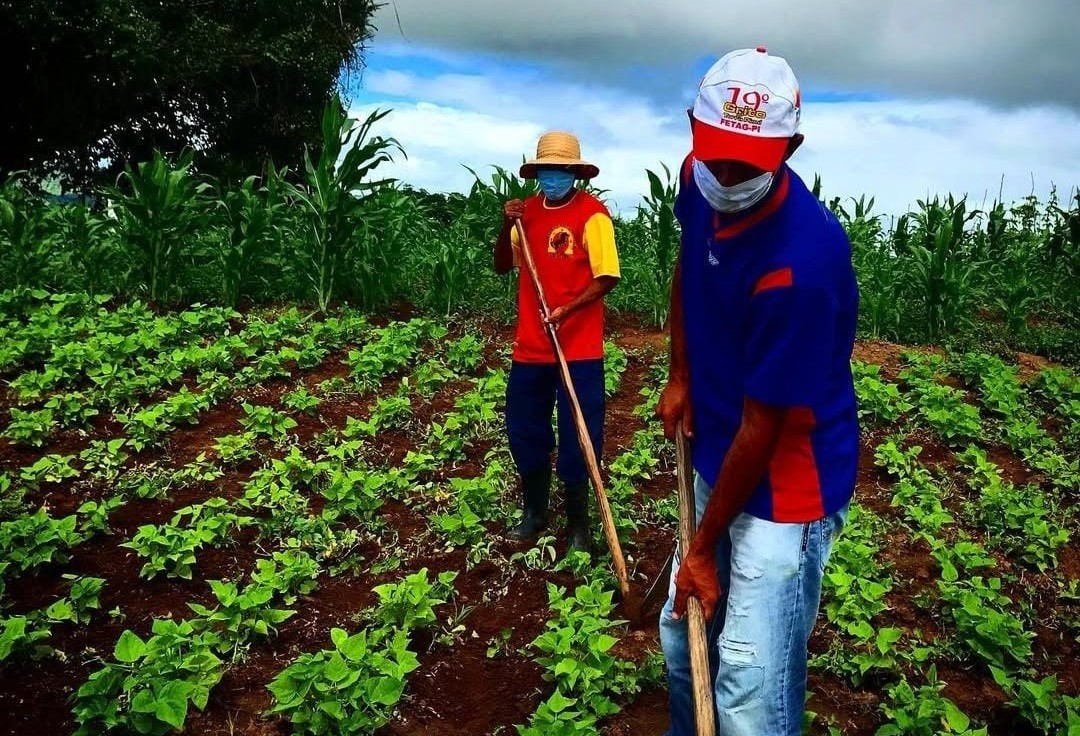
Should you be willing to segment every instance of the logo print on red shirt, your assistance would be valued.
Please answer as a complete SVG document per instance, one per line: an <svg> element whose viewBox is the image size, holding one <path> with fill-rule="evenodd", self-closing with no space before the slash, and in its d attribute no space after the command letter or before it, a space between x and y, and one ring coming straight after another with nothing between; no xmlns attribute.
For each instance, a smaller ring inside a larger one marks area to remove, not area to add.
<svg viewBox="0 0 1080 736"><path fill-rule="evenodd" d="M547 253L551 255L558 255L561 250L562 255L567 257L572 256L574 252L575 242L572 232L566 227L558 226L560 227L553 228L549 236Z"/></svg>

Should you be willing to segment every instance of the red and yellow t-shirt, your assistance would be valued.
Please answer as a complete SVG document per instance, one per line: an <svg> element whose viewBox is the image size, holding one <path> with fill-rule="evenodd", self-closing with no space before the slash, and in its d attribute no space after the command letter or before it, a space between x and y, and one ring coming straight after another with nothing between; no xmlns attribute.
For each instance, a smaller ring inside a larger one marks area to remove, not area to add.
<svg viewBox="0 0 1080 736"><path fill-rule="evenodd" d="M557 207L549 206L542 194L526 199L522 223L549 309L553 310L568 303L584 292L595 278L601 276L621 276L612 221L604 204L587 192L578 189L569 202ZM527 269L519 253L521 247L516 227L511 231L515 265L519 268L518 315L512 360L527 363L554 363L556 358L540 315L540 307ZM556 332L567 361L597 359L603 357L604 306L602 300L596 300L573 313L561 322Z"/></svg>

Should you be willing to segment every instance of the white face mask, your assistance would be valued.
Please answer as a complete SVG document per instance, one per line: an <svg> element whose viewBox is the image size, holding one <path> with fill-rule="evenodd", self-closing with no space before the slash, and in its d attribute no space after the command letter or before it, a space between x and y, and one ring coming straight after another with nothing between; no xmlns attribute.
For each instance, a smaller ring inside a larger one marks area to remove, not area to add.
<svg viewBox="0 0 1080 736"><path fill-rule="evenodd" d="M736 185L727 187L720 184L704 163L695 159L693 163L693 174L696 182L705 198L715 210L729 213L745 210L760 201L768 192L771 186L774 174L767 172Z"/></svg>

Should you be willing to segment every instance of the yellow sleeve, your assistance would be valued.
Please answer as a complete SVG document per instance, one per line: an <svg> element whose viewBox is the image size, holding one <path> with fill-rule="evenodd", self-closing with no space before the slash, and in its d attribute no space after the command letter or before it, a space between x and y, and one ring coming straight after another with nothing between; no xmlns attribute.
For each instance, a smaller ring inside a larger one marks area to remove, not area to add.
<svg viewBox="0 0 1080 736"><path fill-rule="evenodd" d="M510 233L513 261L513 265L516 269L520 267L520 246L518 228L512 227Z"/></svg>
<svg viewBox="0 0 1080 736"><path fill-rule="evenodd" d="M585 226L585 244L587 249L594 278L601 276L612 276L617 278L621 276L620 267L616 245L613 223L609 215L598 213L590 217Z"/></svg>

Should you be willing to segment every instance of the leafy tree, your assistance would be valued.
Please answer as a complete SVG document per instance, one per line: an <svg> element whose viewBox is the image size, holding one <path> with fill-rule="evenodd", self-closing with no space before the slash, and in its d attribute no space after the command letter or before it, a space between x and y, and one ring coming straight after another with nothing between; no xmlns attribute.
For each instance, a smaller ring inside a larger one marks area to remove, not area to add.
<svg viewBox="0 0 1080 736"><path fill-rule="evenodd" d="M305 144L318 142L321 112L336 90L342 72L361 68L363 47L374 31L371 21L378 0L208 0L198 3L145 0L0 0L0 70L5 80L5 113L0 122L0 174L21 169L58 173L67 183L86 188L96 181L113 181L125 165L150 160L155 150L174 155L186 147L199 149L202 170L240 178L260 169L266 160L299 168Z"/></svg>

